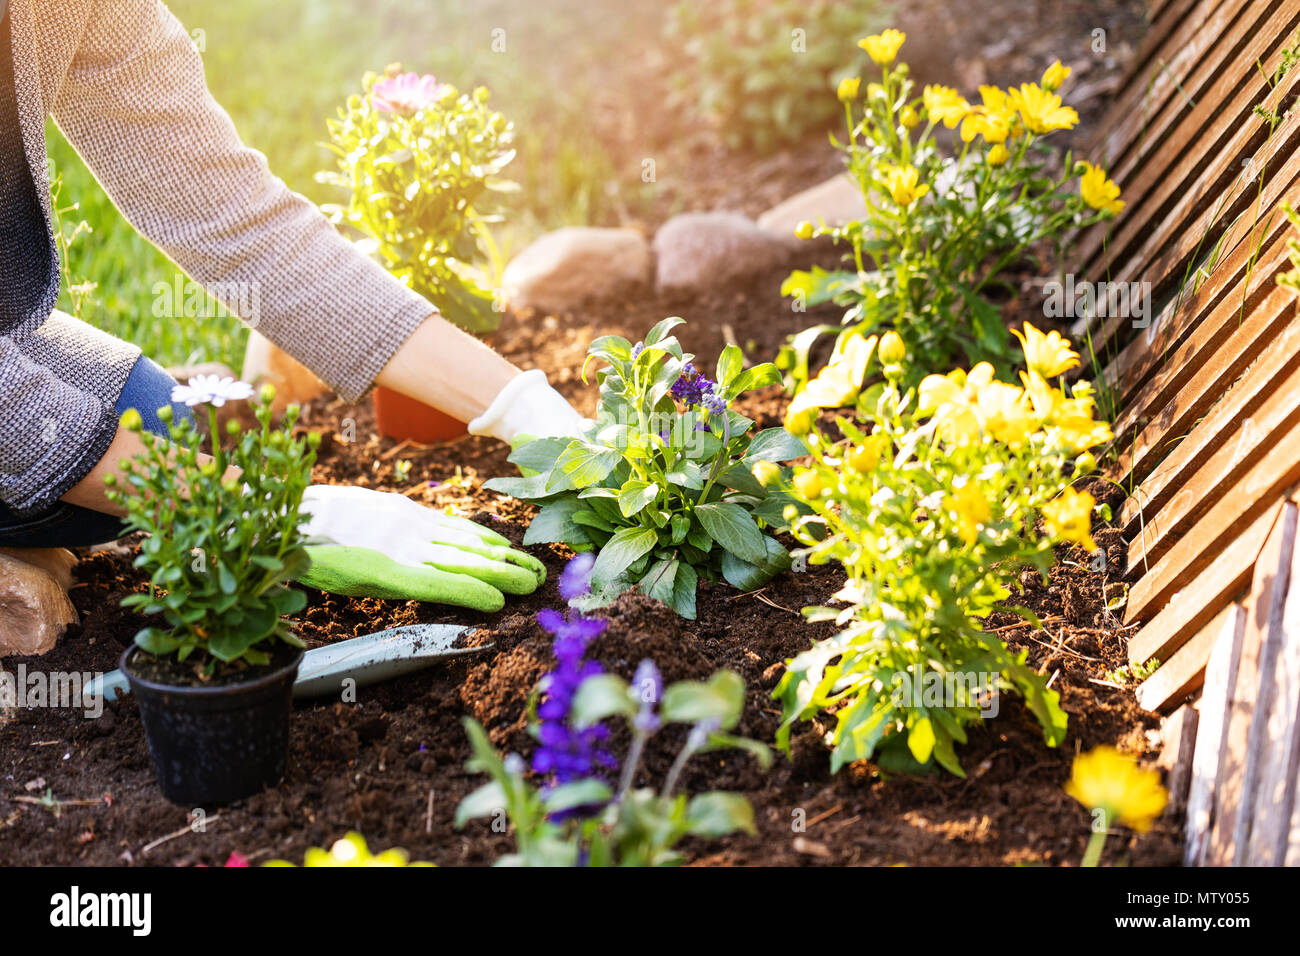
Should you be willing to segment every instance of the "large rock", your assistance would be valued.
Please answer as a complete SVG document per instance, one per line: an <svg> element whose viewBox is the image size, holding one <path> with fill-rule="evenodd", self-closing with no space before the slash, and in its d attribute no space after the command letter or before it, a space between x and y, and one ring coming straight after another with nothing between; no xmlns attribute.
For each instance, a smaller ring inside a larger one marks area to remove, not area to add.
<svg viewBox="0 0 1300 956"><path fill-rule="evenodd" d="M846 174L841 174L793 195L760 215L756 222L760 228L789 242L796 243L800 241L795 237L794 232L799 223L806 221L817 225L821 223L834 227L862 218L866 212L866 204L856 183Z"/></svg>
<svg viewBox="0 0 1300 956"><path fill-rule="evenodd" d="M531 244L510 262L505 271L503 284L511 305L558 313L571 308L586 299L604 297L648 284L651 276L651 254L649 244L638 231L622 228L566 227L544 235Z"/></svg>
<svg viewBox="0 0 1300 956"><path fill-rule="evenodd" d="M730 212L681 213L662 225L655 237L653 246L657 259L657 285L664 291L681 291L707 287L751 274L787 261L790 256L790 247L785 241L760 228L744 215Z"/></svg>
<svg viewBox="0 0 1300 956"><path fill-rule="evenodd" d="M45 653L52 647L68 625L77 621L77 614L66 592L52 574L41 568L7 555L0 555L0 658L10 655L26 656Z"/></svg>

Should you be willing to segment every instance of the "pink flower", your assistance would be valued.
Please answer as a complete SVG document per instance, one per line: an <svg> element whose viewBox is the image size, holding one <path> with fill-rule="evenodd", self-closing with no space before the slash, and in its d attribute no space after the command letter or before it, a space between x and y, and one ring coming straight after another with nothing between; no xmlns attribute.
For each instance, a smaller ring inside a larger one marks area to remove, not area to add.
<svg viewBox="0 0 1300 956"><path fill-rule="evenodd" d="M371 98L376 108L382 111L409 114L417 111L435 101L447 86L438 82L432 74L421 75L411 72L398 75L381 77L374 82L371 89Z"/></svg>
<svg viewBox="0 0 1300 956"><path fill-rule="evenodd" d="M237 868L250 867L249 859L237 851L233 851L224 866L228 868L233 867Z"/></svg>

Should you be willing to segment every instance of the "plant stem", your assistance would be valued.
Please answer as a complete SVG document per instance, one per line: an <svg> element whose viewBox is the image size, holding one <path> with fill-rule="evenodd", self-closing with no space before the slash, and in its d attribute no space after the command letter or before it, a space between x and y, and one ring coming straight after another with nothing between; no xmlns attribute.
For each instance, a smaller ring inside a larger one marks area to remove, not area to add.
<svg viewBox="0 0 1300 956"><path fill-rule="evenodd" d="M1093 830L1080 867L1090 868L1097 867L1099 863L1102 851L1108 832L1106 828Z"/></svg>

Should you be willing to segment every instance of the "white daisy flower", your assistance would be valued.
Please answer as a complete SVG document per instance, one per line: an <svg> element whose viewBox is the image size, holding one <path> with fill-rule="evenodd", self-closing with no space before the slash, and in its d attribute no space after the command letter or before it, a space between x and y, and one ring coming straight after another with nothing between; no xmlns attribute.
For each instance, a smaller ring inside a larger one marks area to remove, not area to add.
<svg viewBox="0 0 1300 956"><path fill-rule="evenodd" d="M211 404L217 407L223 406L226 401L245 400L251 397L254 391L252 386L229 376L223 377L213 374L205 374L190 378L188 385L175 385L170 398L173 403L183 403L191 407L200 404Z"/></svg>

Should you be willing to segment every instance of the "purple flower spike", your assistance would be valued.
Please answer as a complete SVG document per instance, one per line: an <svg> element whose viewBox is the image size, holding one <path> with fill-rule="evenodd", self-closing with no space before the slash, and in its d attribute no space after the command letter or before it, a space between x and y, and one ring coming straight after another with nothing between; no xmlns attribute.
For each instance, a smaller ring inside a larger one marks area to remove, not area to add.
<svg viewBox="0 0 1300 956"><path fill-rule="evenodd" d="M566 566L560 576L558 585L560 594L563 599L570 603L588 594L591 587L591 576L595 561L595 556L589 552L577 554Z"/></svg>
<svg viewBox="0 0 1300 956"><path fill-rule="evenodd" d="M662 694L663 686L662 676L652 660L645 659L638 666L633 678L633 690L641 702L640 708L632 723L641 732L651 733L657 730L661 723L656 708Z"/></svg>

